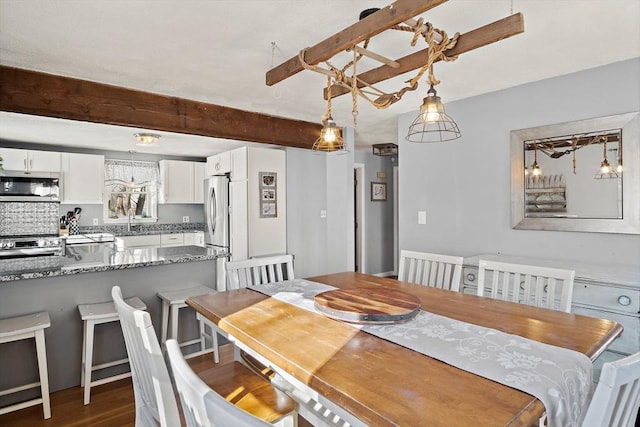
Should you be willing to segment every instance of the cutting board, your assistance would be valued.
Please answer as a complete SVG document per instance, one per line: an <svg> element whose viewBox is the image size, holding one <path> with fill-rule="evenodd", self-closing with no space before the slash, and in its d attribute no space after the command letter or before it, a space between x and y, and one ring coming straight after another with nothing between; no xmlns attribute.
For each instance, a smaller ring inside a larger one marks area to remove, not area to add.
<svg viewBox="0 0 640 427"><path fill-rule="evenodd" d="M328 317L347 322L363 324L388 324L406 321L417 315L420 309L420 302L418 298L410 294L396 290L372 288L360 288L362 289L333 290L320 293L314 297L314 303L317 310Z"/></svg>

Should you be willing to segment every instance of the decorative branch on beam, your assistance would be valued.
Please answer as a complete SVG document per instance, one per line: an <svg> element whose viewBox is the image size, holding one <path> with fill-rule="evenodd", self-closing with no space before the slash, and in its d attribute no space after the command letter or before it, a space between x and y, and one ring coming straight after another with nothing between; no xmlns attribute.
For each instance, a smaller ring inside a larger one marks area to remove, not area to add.
<svg viewBox="0 0 640 427"><path fill-rule="evenodd" d="M311 149L323 126L319 124L256 113L187 99L168 96L100 83L10 67L0 66L0 111L4 111L65 119L133 127L155 130L286 146Z"/></svg>
<svg viewBox="0 0 640 427"><path fill-rule="evenodd" d="M452 49L445 51L444 54L451 57L462 54L524 32L524 20L521 13L515 14L460 35L456 46ZM395 77L399 75L422 67L427 62L428 48L395 60L401 65L397 67L392 67L386 64L358 75L358 88L364 87L364 82L370 85ZM333 98L351 92L347 88L334 84L331 89ZM324 98L327 99L327 89L324 88Z"/></svg>

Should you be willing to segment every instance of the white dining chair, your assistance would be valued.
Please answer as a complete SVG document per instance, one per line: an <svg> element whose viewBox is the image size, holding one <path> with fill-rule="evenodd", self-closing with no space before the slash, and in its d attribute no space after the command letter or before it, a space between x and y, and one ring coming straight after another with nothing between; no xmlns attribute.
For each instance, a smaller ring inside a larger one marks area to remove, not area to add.
<svg viewBox="0 0 640 427"><path fill-rule="evenodd" d="M174 339L169 339L165 343L173 377L175 381L177 391L180 398L187 427L203 427L226 426L249 427L271 427L272 425L235 406L212 390L207 384L198 377L185 360L178 344Z"/></svg>
<svg viewBox="0 0 640 427"><path fill-rule="evenodd" d="M604 426L631 427L637 424L640 420L638 412L640 405L640 351L627 357L616 361L604 363L600 378L589 406L584 416L583 427L600 427Z"/></svg>
<svg viewBox="0 0 640 427"><path fill-rule="evenodd" d="M174 395L170 378L149 313L130 306L123 300L121 290L115 285L112 289L112 297L120 320L130 364L134 389L136 415L135 426L153 426L157 425L171 427L180 425L180 419L176 400Z"/></svg>
<svg viewBox="0 0 640 427"><path fill-rule="evenodd" d="M572 300L575 271L529 265L516 264L486 260L479 260L479 273L477 295L540 307L570 312Z"/></svg>
<svg viewBox="0 0 640 427"><path fill-rule="evenodd" d="M286 280L294 279L293 256L289 254L285 255L253 258L246 260L226 262L227 280L227 289L234 289Z"/></svg>
<svg viewBox="0 0 640 427"><path fill-rule="evenodd" d="M401 250L398 275L398 280L454 291L459 291L462 271L463 257L445 255L421 252Z"/></svg>

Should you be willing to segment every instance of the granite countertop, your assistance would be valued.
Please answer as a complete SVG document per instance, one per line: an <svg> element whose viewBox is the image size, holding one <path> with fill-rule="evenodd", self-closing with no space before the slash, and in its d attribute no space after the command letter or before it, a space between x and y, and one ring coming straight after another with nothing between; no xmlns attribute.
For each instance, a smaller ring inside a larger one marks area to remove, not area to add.
<svg viewBox="0 0 640 427"><path fill-rule="evenodd" d="M100 244L79 244L66 247L66 255L58 256L45 256L0 260L0 282L4 282L25 279L31 279L83 273L107 271L167 264L211 260L226 256L226 254L218 252L213 249L195 246L158 247L119 249L112 243L102 243Z"/></svg>
<svg viewBox="0 0 640 427"><path fill-rule="evenodd" d="M150 235L165 234L186 233L204 231L205 227L205 223L189 223L167 224L152 224L140 223L134 225L129 231L126 224L112 224L97 226L80 226L80 234L97 233L113 233L116 237L123 236Z"/></svg>

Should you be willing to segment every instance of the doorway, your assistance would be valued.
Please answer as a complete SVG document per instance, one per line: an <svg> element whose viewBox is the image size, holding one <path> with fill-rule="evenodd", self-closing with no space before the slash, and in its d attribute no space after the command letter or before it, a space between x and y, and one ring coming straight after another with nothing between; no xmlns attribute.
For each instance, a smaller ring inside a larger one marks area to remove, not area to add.
<svg viewBox="0 0 640 427"><path fill-rule="evenodd" d="M365 263L365 239L366 235L365 228L365 165L361 163L354 163L354 234L355 266L354 271L363 273L366 272Z"/></svg>

